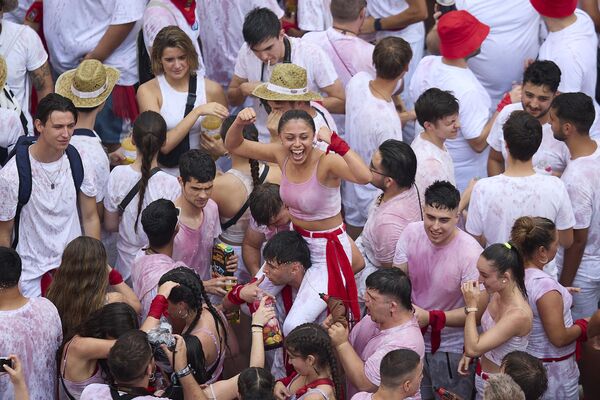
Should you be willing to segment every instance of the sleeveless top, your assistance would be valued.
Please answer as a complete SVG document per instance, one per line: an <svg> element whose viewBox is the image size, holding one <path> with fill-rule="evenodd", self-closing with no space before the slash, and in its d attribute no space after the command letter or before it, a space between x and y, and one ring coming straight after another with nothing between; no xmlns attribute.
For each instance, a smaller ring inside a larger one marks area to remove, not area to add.
<svg viewBox="0 0 600 400"><path fill-rule="evenodd" d="M65 394L65 388L72 397L72 398L79 399L84 389L89 385L95 383L99 383L101 384L106 383L102 377L102 372L99 366L97 364L94 374L88 379L78 382L71 381L65 378L65 374L67 363L68 349L74 338L66 344L60 372L60 379L62 383L59 382L59 400L69 400L70 398L66 392Z"/></svg>
<svg viewBox="0 0 600 400"><path fill-rule="evenodd" d="M205 367L206 371L210 371L216 363L217 366L209 379L204 384L211 384L217 381L223 370L223 366L226 354L223 350L218 338L209 330L205 328L199 327L189 333L196 335L199 333L203 333L210 337L215 345L217 349L217 357L215 361L211 364ZM217 310L217 312L221 318L225 325L227 323L227 319L221 311ZM216 326L217 324L217 330L220 325L215 321Z"/></svg>
<svg viewBox="0 0 600 400"><path fill-rule="evenodd" d="M485 353L486 358L498 366L500 367L503 357L507 354L515 350L526 351L529 340L529 335L524 336L514 336L504 343L493 349ZM481 325L484 332L493 328L496 324L487 308L481 319Z"/></svg>
<svg viewBox="0 0 600 400"><path fill-rule="evenodd" d="M314 394L320 394L323 400L328 400L327 394L322 390L317 387L311 388L313 387L306 388L306 386L299 390L306 389L305 393L297 397L297 393L294 393L287 399L292 400L301 400L308 396ZM300 377L299 373L298 375L294 376L293 378L286 387L289 391L294 381ZM331 382L332 386L333 384L332 380Z"/></svg>
<svg viewBox="0 0 600 400"><path fill-rule="evenodd" d="M161 116L165 119L168 130L172 129L183 120L188 95L187 88L185 92L179 92L172 88L162 73L156 77L158 81L162 97L162 105L160 111ZM200 147L201 133L201 122L204 117L200 117L194 124L189 133L189 137L190 149L197 149ZM198 73L197 78L197 85L195 106L199 106L207 103L204 76Z"/></svg>
<svg viewBox="0 0 600 400"><path fill-rule="evenodd" d="M241 245L243 241L249 222L251 214L249 207L233 226L231 226L226 230L221 233L221 238L229 243ZM253 189L253 183L251 175L248 175L238 170L231 168L226 173L234 176L241 181L245 188L246 192L246 202ZM263 172L265 165L259 162L259 176ZM220 217L220 222L225 223L232 218Z"/></svg>
<svg viewBox="0 0 600 400"><path fill-rule="evenodd" d="M289 181L286 174L286 168L289 156L284 161L281 172L280 195L283 202L288 206L289 212L295 218L306 221L314 221L321 220L332 217L340 213L341 209L341 194L340 187L329 187L325 186L318 181L317 172L319 164L323 156L319 160L315 166L312 176L307 181L300 183L294 183Z"/></svg>
<svg viewBox="0 0 600 400"><path fill-rule="evenodd" d="M573 321L571 313L572 300L572 296L567 289L545 272L536 268L525 268L525 284L528 295L528 301L533 313L533 320L529 343L527 348L527 352L538 358L559 358L571 354L575 352L576 342L570 344L563 347L556 347L549 340L542 323L537 306L537 302L542 296L551 291L556 291L562 296L563 306L563 318L565 327L569 327L573 325Z"/></svg>

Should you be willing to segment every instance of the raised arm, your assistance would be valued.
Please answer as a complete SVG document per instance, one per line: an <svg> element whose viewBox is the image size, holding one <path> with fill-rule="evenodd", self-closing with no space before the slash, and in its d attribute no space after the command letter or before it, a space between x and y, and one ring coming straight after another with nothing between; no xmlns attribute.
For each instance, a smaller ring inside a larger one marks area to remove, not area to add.
<svg viewBox="0 0 600 400"><path fill-rule="evenodd" d="M371 182L372 178L372 174L369 168L358 154L348 147L346 142L328 128L324 126L320 129L318 134L319 140L329 144L329 149L339 154L329 155L325 159L328 175L358 184L367 184Z"/></svg>
<svg viewBox="0 0 600 400"><path fill-rule="evenodd" d="M239 113L229 129L226 136L225 142L225 146L230 153L246 158L260 160L269 162L278 163L278 155L283 156L283 149L280 144L272 143L267 144L258 142L251 141L244 139L242 133L244 126L252 124L256 121L256 114L253 108L245 108Z"/></svg>

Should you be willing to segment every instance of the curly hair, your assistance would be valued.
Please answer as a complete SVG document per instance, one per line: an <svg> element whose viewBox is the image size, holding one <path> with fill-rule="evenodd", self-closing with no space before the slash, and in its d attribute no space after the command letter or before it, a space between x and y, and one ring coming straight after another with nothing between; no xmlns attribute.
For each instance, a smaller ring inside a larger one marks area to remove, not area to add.
<svg viewBox="0 0 600 400"><path fill-rule="evenodd" d="M320 369L330 367L331 375L334 384L335 399L343 399L343 389L340 370L329 335L323 327L314 323L305 323L293 329L285 339L285 348L291 353L306 358L311 355L317 360L316 364Z"/></svg>

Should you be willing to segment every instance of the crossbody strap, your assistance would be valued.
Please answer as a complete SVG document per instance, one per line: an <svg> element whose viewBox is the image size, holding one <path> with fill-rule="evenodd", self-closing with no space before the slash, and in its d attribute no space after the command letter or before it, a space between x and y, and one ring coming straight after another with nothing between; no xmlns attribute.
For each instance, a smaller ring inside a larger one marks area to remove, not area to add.
<svg viewBox="0 0 600 400"><path fill-rule="evenodd" d="M118 210L120 215L122 215L129 204L135 196L139 191L142 181L141 177L136 184L132 188L118 206ZM149 179L162 169L158 168L160 167L156 167L151 170Z"/></svg>
<svg viewBox="0 0 600 400"><path fill-rule="evenodd" d="M246 201L237 213L229 220L221 224L221 229L224 231L230 227L236 224L246 211L249 206L249 200L247 199ZM261 184L264 182L269 171L269 167L266 163L263 171L259 178L259 183Z"/></svg>

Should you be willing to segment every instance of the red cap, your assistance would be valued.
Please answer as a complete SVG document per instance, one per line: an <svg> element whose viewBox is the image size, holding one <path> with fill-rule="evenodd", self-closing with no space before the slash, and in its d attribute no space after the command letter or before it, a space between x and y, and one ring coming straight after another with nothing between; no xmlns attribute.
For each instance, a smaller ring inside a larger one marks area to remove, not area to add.
<svg viewBox="0 0 600 400"><path fill-rule="evenodd" d="M453 59L464 58L478 49L489 33L490 27L482 23L467 11L461 10L456 11L451 11L443 15L438 22L438 33L440 40L440 52L442 56Z"/></svg>
<svg viewBox="0 0 600 400"><path fill-rule="evenodd" d="M573 14L576 8L577 4L577 0L530 0L531 4L537 11L537 12L543 16L553 18L564 18L569 16Z"/></svg>

